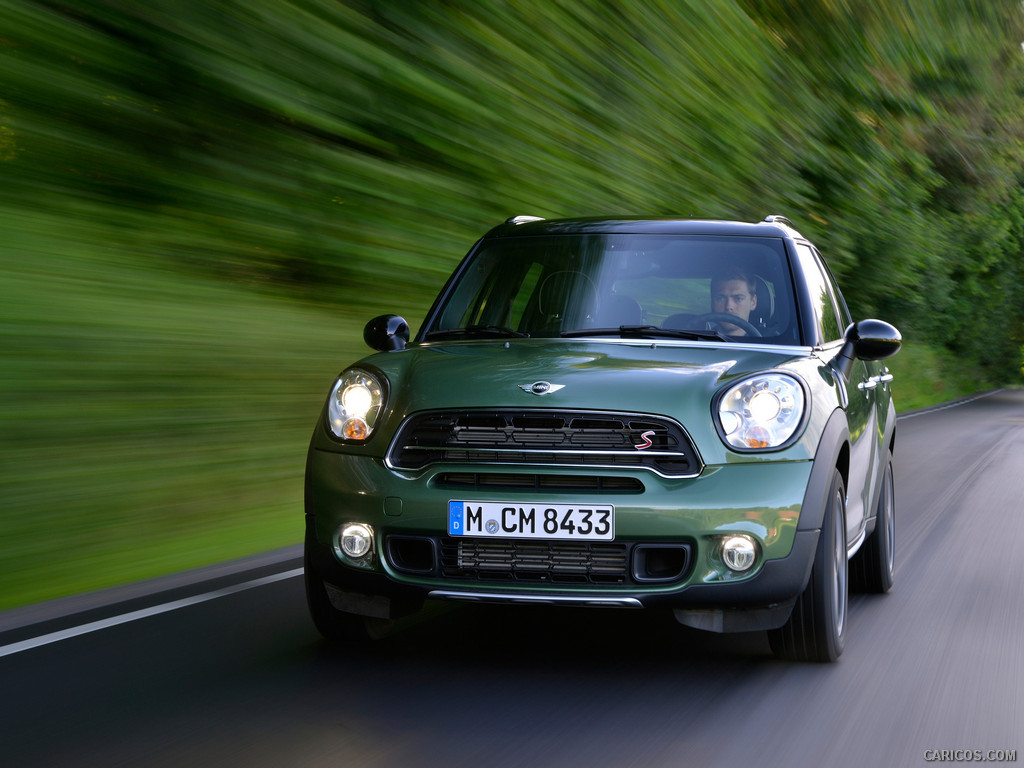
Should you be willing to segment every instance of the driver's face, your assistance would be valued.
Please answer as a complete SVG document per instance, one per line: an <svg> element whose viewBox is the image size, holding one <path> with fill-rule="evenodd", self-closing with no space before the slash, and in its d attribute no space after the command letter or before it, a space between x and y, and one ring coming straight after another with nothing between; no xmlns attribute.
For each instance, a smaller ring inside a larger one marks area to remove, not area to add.
<svg viewBox="0 0 1024 768"><path fill-rule="evenodd" d="M722 312L734 315L748 321L750 313L756 306L757 302L756 295L751 294L745 280L729 280L712 284L712 308L714 312Z"/></svg>
<svg viewBox="0 0 1024 768"><path fill-rule="evenodd" d="M712 312L727 313L748 321L751 312L757 305L757 296L751 293L747 284L744 280L727 280L712 284L711 296Z"/></svg>

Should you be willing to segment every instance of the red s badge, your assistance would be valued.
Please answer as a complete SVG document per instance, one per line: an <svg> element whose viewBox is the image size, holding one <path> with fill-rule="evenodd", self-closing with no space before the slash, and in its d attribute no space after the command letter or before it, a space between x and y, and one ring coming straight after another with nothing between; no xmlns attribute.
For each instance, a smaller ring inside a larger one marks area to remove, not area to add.
<svg viewBox="0 0 1024 768"><path fill-rule="evenodd" d="M642 450L651 447L653 444L651 437L655 435L655 431L646 431L639 436L645 441L640 444L635 446L637 450Z"/></svg>

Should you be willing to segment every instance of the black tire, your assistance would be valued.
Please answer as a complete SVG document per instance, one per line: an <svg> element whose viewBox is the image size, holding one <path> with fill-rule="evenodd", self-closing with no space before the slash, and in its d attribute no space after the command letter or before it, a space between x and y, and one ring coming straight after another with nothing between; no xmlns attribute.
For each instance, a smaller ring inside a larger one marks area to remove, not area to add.
<svg viewBox="0 0 1024 768"><path fill-rule="evenodd" d="M789 620L781 628L767 632L771 649L778 657L794 661L833 662L840 656L844 648L848 606L848 565L846 553L845 486L840 472L835 469L824 514L809 582L797 601Z"/></svg>
<svg viewBox="0 0 1024 768"><path fill-rule="evenodd" d="M882 476L882 483L876 510L876 524L874 529L850 563L851 588L857 591L872 593L885 593L890 591L894 582L895 554L895 505L892 457L888 454Z"/></svg>
<svg viewBox="0 0 1024 768"><path fill-rule="evenodd" d="M308 553L304 557L304 577L308 609L315 626L322 636L331 643L349 645L360 645L385 637L393 624L391 620L366 617L337 610L331 603L323 581L311 566Z"/></svg>

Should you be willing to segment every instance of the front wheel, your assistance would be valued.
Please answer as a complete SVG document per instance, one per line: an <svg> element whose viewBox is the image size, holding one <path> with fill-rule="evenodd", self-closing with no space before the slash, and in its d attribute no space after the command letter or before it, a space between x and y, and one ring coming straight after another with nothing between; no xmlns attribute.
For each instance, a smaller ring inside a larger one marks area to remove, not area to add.
<svg viewBox="0 0 1024 768"><path fill-rule="evenodd" d="M796 661L833 662L837 659L844 649L848 602L848 566L846 553L845 486L839 470L834 470L810 579L804 591L797 600L790 618L781 628L769 631L768 638L773 652L779 657Z"/></svg>

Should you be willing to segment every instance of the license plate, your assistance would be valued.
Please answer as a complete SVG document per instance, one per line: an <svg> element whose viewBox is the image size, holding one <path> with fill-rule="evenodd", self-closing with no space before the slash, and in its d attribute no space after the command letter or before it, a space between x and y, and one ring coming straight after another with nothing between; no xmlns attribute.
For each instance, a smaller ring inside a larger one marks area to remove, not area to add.
<svg viewBox="0 0 1024 768"><path fill-rule="evenodd" d="M476 501L449 501L448 533L452 536L575 540L602 540L609 541L614 539L614 507L610 505L522 504Z"/></svg>

